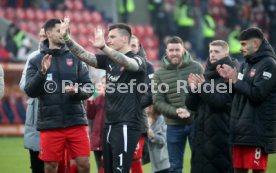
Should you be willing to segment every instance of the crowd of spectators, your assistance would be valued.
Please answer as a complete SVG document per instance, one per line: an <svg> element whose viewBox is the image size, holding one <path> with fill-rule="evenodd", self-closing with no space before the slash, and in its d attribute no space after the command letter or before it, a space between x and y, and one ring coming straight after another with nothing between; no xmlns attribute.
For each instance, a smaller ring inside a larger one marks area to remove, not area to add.
<svg viewBox="0 0 276 173"><path fill-rule="evenodd" d="M151 23L154 27L160 41L160 53L159 58L161 58L164 53L163 41L170 35L179 35L186 41L189 48L194 52L196 56L203 60L207 59L206 54L202 54L205 45L203 45L203 28L204 16L206 12L212 17L215 23L215 35L213 39L221 39L229 42L229 36L232 31L238 29L239 31L250 26L258 26L264 31L268 39L274 48L276 48L276 31L271 28L276 28L276 0L198 0L148 0L151 20ZM185 29L180 21L184 16L187 22L187 19L194 21L190 24L185 24L191 26L191 29ZM177 13L175 12L182 9L182 14ZM182 31L185 31L182 35Z"/></svg>
<svg viewBox="0 0 276 173"><path fill-rule="evenodd" d="M164 43L169 36L174 35L178 35L185 40L186 47L197 59L204 61L206 60L206 41L209 42L215 39L221 39L226 41L229 43L231 55L240 60L239 48L236 43L235 40L240 31L250 26L259 26L264 32L274 49L276 48L276 31L271 28L276 28L276 0L192 0L148 0L148 8L150 20L150 23L154 28L155 33L159 40L159 59L161 59L164 54ZM63 10L67 8L65 0L38 0L34 1L18 0L3 0L0 5L4 6L17 8L18 7L26 8L33 7L45 10L52 9L56 9ZM9 31L5 36L2 36L2 41L0 44L0 54L1 60L10 59L9 57L16 57L17 56L16 46L9 39L10 35ZM212 18L207 23L213 31L215 35L205 40L205 30L204 26L206 22L207 17ZM25 40L24 44L26 48L25 53L28 52L30 42ZM86 0L81 1L86 7L87 2ZM188 23L183 23L183 21L188 21ZM132 23L132 21L128 21L128 23ZM212 20L215 22L212 24ZM17 58L11 58L12 60Z"/></svg>

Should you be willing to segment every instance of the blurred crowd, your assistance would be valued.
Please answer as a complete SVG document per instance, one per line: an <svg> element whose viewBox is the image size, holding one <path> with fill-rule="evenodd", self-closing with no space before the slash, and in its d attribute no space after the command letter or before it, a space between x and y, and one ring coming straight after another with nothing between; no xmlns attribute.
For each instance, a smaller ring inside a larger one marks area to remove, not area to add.
<svg viewBox="0 0 276 173"><path fill-rule="evenodd" d="M206 60L208 42L217 39L228 41L230 48L230 53L238 58L240 57L239 52L238 36L240 31L250 26L258 26L263 30L274 48L276 48L276 31L272 29L276 27L276 0L194 0L149 0L149 8L151 19L151 23L154 27L156 33L161 41L159 58L164 54L164 45L162 41L166 39L167 36L174 35L178 35L186 41L186 47L192 51L199 59Z"/></svg>
<svg viewBox="0 0 276 173"><path fill-rule="evenodd" d="M250 26L257 26L261 28L275 50L276 46L276 31L271 28L276 28L276 0L188 0L148 0L148 10L150 18L150 23L153 27L156 34L159 40L159 60L164 54L164 43L169 36L174 35L180 36L185 42L185 47L192 53L194 57L203 62L207 59L208 51L208 43L213 40L220 39L228 41L231 55L241 61L240 50L238 36L241 30ZM3 37L0 46L0 54L1 60L6 59L12 60L17 59L22 60L28 51L31 43L22 36L23 34L15 25L11 25L9 30ZM38 0L34 1L14 0L8 1L1 1L1 6L29 8L30 7L39 8L44 10L53 9L65 10L67 5L66 1L62 0L55 1L51 0ZM136 11L135 1L131 0L118 0L118 6L119 22L133 23L128 16ZM90 8L86 0L82 0L83 5L87 8Z"/></svg>

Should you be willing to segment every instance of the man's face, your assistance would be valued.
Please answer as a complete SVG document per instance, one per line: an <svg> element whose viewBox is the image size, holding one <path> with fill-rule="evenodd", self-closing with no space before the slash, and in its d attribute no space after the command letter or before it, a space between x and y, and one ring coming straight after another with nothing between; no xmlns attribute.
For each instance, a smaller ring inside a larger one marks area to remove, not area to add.
<svg viewBox="0 0 276 173"><path fill-rule="evenodd" d="M137 38L131 38L130 44L132 52L135 54L137 54L139 50L139 43Z"/></svg>
<svg viewBox="0 0 276 173"><path fill-rule="evenodd" d="M182 62L182 58L185 51L184 46L179 43L169 43L167 46L166 51L166 55L167 53L168 58L172 65L178 65Z"/></svg>
<svg viewBox="0 0 276 173"><path fill-rule="evenodd" d="M46 41L47 37L44 29L42 29L44 28L40 29L39 36L39 42L42 43L45 39Z"/></svg>
<svg viewBox="0 0 276 173"><path fill-rule="evenodd" d="M119 29L115 28L117 29L114 29L110 30L108 34L107 45L113 49L118 51L119 50L127 43L127 36L125 36L120 34Z"/></svg>
<svg viewBox="0 0 276 173"><path fill-rule="evenodd" d="M227 56L228 56L228 54L225 49L224 50L222 46L213 46L212 44L209 48L209 57L210 63L214 63L223 58Z"/></svg>
<svg viewBox="0 0 276 173"><path fill-rule="evenodd" d="M240 42L241 47L240 50L244 57L245 57L252 54L256 52L257 49L256 48L257 44L256 46L256 40L252 39L248 39L250 40L246 40L240 41Z"/></svg>
<svg viewBox="0 0 276 173"><path fill-rule="evenodd" d="M63 45L65 44L65 40L64 42L62 35L60 34L60 30L61 24L56 24L54 28L51 28L53 29L46 32L47 36L47 37L49 40L51 42L57 45Z"/></svg>

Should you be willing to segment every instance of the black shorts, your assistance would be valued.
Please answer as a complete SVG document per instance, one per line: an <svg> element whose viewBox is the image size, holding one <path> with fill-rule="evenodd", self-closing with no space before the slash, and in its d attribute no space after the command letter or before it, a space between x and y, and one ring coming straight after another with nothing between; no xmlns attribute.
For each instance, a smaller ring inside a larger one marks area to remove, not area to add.
<svg viewBox="0 0 276 173"><path fill-rule="evenodd" d="M131 129L126 125L107 125L109 126L105 126L103 138L103 149L104 167L105 173L129 173L130 168L132 161L135 149L139 139L142 133L142 130L139 130Z"/></svg>

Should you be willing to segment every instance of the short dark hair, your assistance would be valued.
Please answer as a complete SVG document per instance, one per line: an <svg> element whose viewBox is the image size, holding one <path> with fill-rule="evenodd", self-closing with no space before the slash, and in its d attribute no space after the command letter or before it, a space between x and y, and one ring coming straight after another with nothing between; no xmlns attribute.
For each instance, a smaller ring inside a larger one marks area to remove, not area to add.
<svg viewBox="0 0 276 173"><path fill-rule="evenodd" d="M125 35L129 37L129 41L132 35L132 32L130 27L126 24L122 23L118 23L116 24L110 25L108 29L108 31L110 31L114 29L118 29L120 32L120 34Z"/></svg>
<svg viewBox="0 0 276 173"><path fill-rule="evenodd" d="M46 21L46 22L43 26L45 30L45 32L53 29L54 28L56 24L60 24L62 20L60 19L59 19L53 18L55 19L50 19Z"/></svg>
<svg viewBox="0 0 276 173"><path fill-rule="evenodd" d="M256 38L262 40L264 39L264 35L261 29L256 27L253 27L246 29L242 31L239 37L240 42L241 41L248 40L254 38Z"/></svg>
<svg viewBox="0 0 276 173"><path fill-rule="evenodd" d="M175 44L173 43L179 43L183 46L184 46L184 42L183 41L180 37L176 36L171 36L173 37L168 38L166 42L166 46L171 43Z"/></svg>

